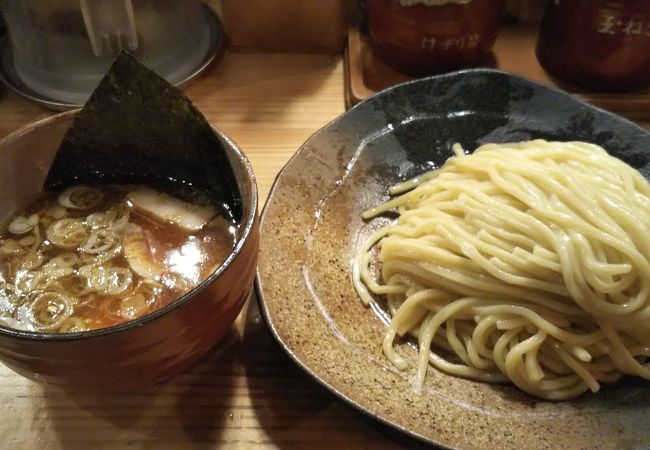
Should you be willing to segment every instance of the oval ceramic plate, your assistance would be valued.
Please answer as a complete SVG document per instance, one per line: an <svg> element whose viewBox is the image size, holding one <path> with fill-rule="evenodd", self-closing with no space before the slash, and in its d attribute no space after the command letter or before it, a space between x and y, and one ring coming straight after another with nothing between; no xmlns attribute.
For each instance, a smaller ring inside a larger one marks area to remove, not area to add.
<svg viewBox="0 0 650 450"><path fill-rule="evenodd" d="M650 383L631 378L570 402L554 403L537 400L508 385L490 385L449 376L430 368L422 395L414 394L410 385L416 352L408 343L401 343L398 350L412 363L409 370L399 372L382 356L381 341L386 324L378 306L364 307L353 289L351 278L351 260L358 246L383 219L366 223L359 218L362 211L386 199L387 187L443 163L451 154L451 145L457 141L470 150L483 143L534 139L579 140L597 143L643 172L650 175L650 135L632 123L583 103L559 92L494 70L474 70L420 80L391 88L359 104L310 138L279 174L264 211L261 228L262 238L258 274L258 288L261 308L272 331L283 347L305 370L340 397L384 423L430 443L457 448L648 448L650 444Z"/></svg>

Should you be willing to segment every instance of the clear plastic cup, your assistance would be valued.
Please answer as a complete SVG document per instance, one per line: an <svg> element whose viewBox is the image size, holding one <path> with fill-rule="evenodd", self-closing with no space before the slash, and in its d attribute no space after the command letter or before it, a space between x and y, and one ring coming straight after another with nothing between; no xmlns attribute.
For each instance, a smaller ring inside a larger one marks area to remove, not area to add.
<svg viewBox="0 0 650 450"><path fill-rule="evenodd" d="M175 84L190 76L206 57L211 47L209 26L201 0L47 0L13 0L0 3L6 23L17 74L25 85L34 91L53 100L74 104L82 104L97 85L118 53L125 48L147 66Z"/></svg>

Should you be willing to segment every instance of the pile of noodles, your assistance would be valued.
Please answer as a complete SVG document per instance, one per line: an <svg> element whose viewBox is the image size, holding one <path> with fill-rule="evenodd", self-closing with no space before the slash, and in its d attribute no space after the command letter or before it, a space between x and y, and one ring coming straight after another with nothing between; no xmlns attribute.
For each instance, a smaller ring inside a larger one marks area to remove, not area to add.
<svg viewBox="0 0 650 450"><path fill-rule="evenodd" d="M393 349L396 336L415 336L419 347L415 385L422 386L429 364L449 374L489 382L509 381L538 398L553 400L573 399L588 390L598 391L602 383L613 383L625 374L650 379L650 371L646 365L650 350L650 184L637 171L596 145L578 142L559 143L538 140L513 144L486 144L467 156L459 146L444 166L410 183L393 188L390 194L403 194L364 214L367 219L397 208L399 219L376 232L361 248L354 263L354 285L365 304L374 300L369 292L385 297L392 318L383 342L384 355L397 367L404 370L409 364ZM368 268L374 262L380 267L380 280L376 282Z"/></svg>

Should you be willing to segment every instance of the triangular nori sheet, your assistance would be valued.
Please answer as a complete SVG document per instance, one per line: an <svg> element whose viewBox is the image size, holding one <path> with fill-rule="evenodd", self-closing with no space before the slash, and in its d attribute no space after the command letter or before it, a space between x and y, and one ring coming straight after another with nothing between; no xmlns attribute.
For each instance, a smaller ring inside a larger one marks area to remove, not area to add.
<svg viewBox="0 0 650 450"><path fill-rule="evenodd" d="M96 183L138 183L156 186L187 200L197 200L197 194L206 194L214 204L222 208L238 222L241 218L241 197L233 171L221 142L207 121L182 92L128 54L123 52L117 59L78 115L62 142L44 185L45 190L53 190L77 184Z"/></svg>

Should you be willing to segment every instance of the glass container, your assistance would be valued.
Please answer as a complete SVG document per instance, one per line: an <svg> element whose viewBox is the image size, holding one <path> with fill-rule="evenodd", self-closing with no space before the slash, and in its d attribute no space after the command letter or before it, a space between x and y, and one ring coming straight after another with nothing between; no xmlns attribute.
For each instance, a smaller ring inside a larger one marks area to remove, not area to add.
<svg viewBox="0 0 650 450"><path fill-rule="evenodd" d="M650 84L650 0L554 0L549 4L541 29L537 46L537 57L544 68L559 78L595 90L620 91L637 89Z"/></svg>
<svg viewBox="0 0 650 450"><path fill-rule="evenodd" d="M442 72L469 66L482 64L492 48L506 10L506 0L367 0L367 12L369 35L375 51L380 58L394 68L410 75L423 75Z"/></svg>
<svg viewBox="0 0 650 450"><path fill-rule="evenodd" d="M6 21L16 73L22 82L32 90L54 100L76 104L82 104L98 83L119 51L126 49L146 65L163 76L172 83L177 83L192 73L205 57L210 47L210 32L205 14L200 0L13 0L0 2L0 9Z"/></svg>

